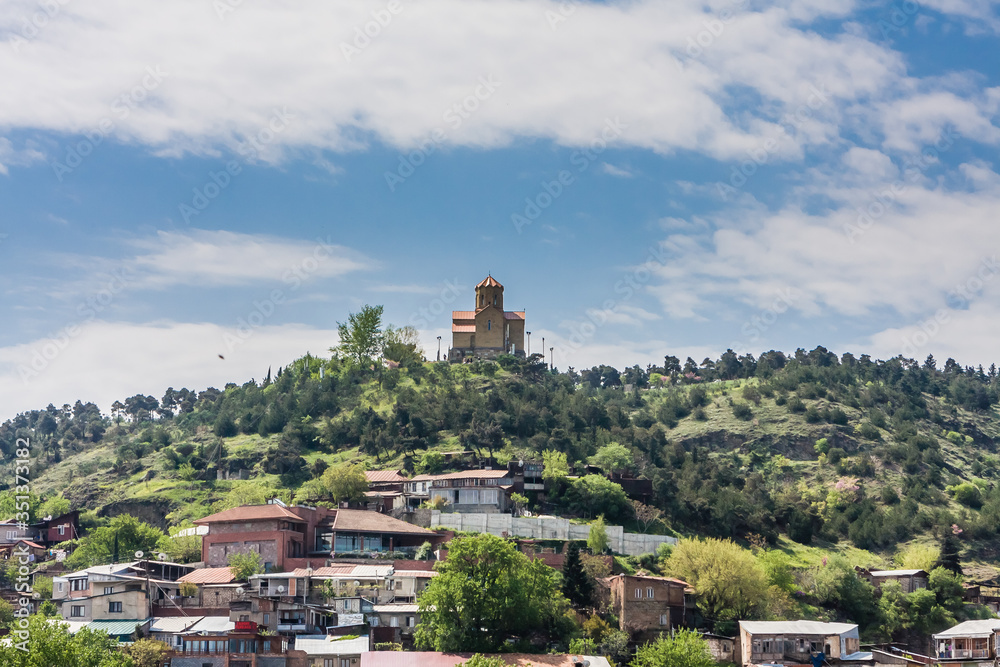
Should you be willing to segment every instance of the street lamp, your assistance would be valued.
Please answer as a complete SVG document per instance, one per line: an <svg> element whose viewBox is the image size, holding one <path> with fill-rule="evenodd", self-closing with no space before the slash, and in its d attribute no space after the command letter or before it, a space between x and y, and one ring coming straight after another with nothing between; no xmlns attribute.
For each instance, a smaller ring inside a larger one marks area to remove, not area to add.
<svg viewBox="0 0 1000 667"><path fill-rule="evenodd" d="M530 357L530 340L531 332L529 331L525 333L527 333L527 342L526 357Z"/></svg>
<svg viewBox="0 0 1000 667"><path fill-rule="evenodd" d="M437 336L438 346L437 359L438 363L441 359L441 346L442 336Z"/></svg>
<svg viewBox="0 0 1000 667"><path fill-rule="evenodd" d="M543 361L544 363L545 345L545 338L543 335L542 342L542 347Z"/></svg>
<svg viewBox="0 0 1000 667"><path fill-rule="evenodd" d="M550 347L549 349L550 357L550 370L554 370L554 360L553 353L554 347Z"/></svg>

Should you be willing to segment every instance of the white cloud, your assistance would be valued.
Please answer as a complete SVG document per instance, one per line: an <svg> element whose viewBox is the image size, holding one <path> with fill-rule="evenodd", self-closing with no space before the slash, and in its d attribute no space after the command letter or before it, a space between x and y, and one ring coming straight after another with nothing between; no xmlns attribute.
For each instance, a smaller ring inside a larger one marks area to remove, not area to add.
<svg viewBox="0 0 1000 667"><path fill-rule="evenodd" d="M261 282L279 282L290 285L300 284L313 277L322 278L338 277L351 272L371 268L373 262L358 253L337 244L329 237L306 241L256 234L247 234L225 231L194 230L190 232L159 231L154 237L133 241L137 253L121 263L129 288L164 288L176 285L190 285L204 287L243 285Z"/></svg>
<svg viewBox="0 0 1000 667"><path fill-rule="evenodd" d="M603 163L602 168L603 172L609 175L624 178L630 178L635 175L630 170L607 163Z"/></svg>
<svg viewBox="0 0 1000 667"><path fill-rule="evenodd" d="M352 150L372 136L397 147L412 148L441 128L444 144L497 147L521 137L542 137L573 146L591 144L609 119L619 118L627 126L615 143L667 152L686 148L729 160L773 137L782 114L795 111L817 89L825 90L830 100L849 102L883 94L904 70L898 54L852 35L824 37L809 28L809 20L844 16L853 3L782 3L757 11L739 10L716 36L705 27L733 2L707 8L698 0L665 4L652 0L616 4L575 3L563 22L551 23L568 5L552 0L429 0L401 3L403 9L349 60L342 51L386 4L381 0L338 4L311 0L293 5L276 0L243 3L220 19L213 4L197 0L171 0L135 12L118 0L65 4L31 40L21 38L22 19L38 9L34 2L12 2L2 26L10 31L0 52L0 126L68 132L91 132L105 119L113 124L112 135L171 155L187 150L208 153L264 133L277 108L295 116L265 151L272 160L278 147ZM827 142L838 135L835 103L816 111L781 151L795 156L803 143ZM734 88L752 88L761 99L753 109L731 110ZM147 66L165 72L155 86L146 86Z"/></svg>
<svg viewBox="0 0 1000 667"><path fill-rule="evenodd" d="M890 328L877 332L859 343L842 346L846 349L863 349L876 357L888 358L900 355L922 361L930 354L934 354L940 368L948 357L953 358L963 365L983 365L987 367L992 363L1000 363L1000 356L997 352L995 332L1000 321L1000 303L995 294L1000 286L990 286L994 295L992 299L975 302L967 309L959 310L941 308L904 326Z"/></svg>
<svg viewBox="0 0 1000 667"><path fill-rule="evenodd" d="M166 322L132 324L96 320L82 325L76 334L58 343L45 339L0 349L0 421L22 411L43 408L50 403L60 405L78 400L94 401L106 412L114 401L139 393L160 397L168 386L201 389L211 386L221 388L228 382L242 383L252 378L261 380L271 365L275 370L307 352L326 355L327 349L337 343L337 331L311 328L302 325L260 326L243 339L237 330L213 324Z"/></svg>

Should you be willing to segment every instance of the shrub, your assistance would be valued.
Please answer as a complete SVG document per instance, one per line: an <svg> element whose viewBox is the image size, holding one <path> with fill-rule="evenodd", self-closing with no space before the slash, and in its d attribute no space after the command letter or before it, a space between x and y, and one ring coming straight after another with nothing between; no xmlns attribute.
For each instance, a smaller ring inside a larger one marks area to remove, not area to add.
<svg viewBox="0 0 1000 667"><path fill-rule="evenodd" d="M747 403L734 403L732 410L733 413L736 418L746 421L752 419L753 413L750 407Z"/></svg>

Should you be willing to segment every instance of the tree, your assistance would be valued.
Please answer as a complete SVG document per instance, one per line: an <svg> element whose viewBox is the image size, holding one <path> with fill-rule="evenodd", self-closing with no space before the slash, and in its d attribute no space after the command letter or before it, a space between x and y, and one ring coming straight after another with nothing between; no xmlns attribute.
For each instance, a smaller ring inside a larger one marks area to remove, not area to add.
<svg viewBox="0 0 1000 667"><path fill-rule="evenodd" d="M507 662L498 656L487 656L481 653L477 653L464 663L456 663L456 667L507 667Z"/></svg>
<svg viewBox="0 0 1000 667"><path fill-rule="evenodd" d="M731 540L693 538L681 540L664 564L665 570L693 586L699 598L699 605L709 621L728 621L759 618L767 609L769 586L764 570L750 552L740 547Z"/></svg>
<svg viewBox="0 0 1000 667"><path fill-rule="evenodd" d="M103 632L82 629L71 635L67 623L51 622L43 615L35 615L28 618L28 628L11 633L11 641L0 643L0 665L11 667L134 667L133 660L119 650L118 641L109 637Z"/></svg>
<svg viewBox="0 0 1000 667"><path fill-rule="evenodd" d="M630 502L621 485L611 481L601 475L587 475L572 481L565 495L564 501L569 510L579 515L590 516L599 513L604 514L614 520L620 520L628 516L631 507Z"/></svg>
<svg viewBox="0 0 1000 667"><path fill-rule="evenodd" d="M171 536L160 543L172 562L183 563L197 562L201 560L202 552L202 536L195 534L191 534L182 536L178 534L187 528L194 527L190 524L186 524L171 528Z"/></svg>
<svg viewBox="0 0 1000 667"><path fill-rule="evenodd" d="M265 572L260 554L254 551L240 553L234 553L229 555L227 564L231 569L232 574L235 580L242 581L247 581L250 577Z"/></svg>
<svg viewBox="0 0 1000 667"><path fill-rule="evenodd" d="M676 631L670 636L660 636L655 642L646 644L638 648L635 659L630 663L631 667L715 667L715 662L711 655L707 642L697 631L681 628Z"/></svg>
<svg viewBox="0 0 1000 667"><path fill-rule="evenodd" d="M941 553L940 548L934 545L917 543L913 543L896 554L895 559L899 567L903 569L918 569L927 571L928 573L935 568L940 558Z"/></svg>
<svg viewBox="0 0 1000 667"><path fill-rule="evenodd" d="M163 642L143 637L124 649L124 653L131 658L135 667L159 667L163 664L165 655L171 650L170 646Z"/></svg>
<svg viewBox="0 0 1000 667"><path fill-rule="evenodd" d="M545 481L563 478L569 474L569 468L566 453L553 450L545 450L542 455L543 457L543 478Z"/></svg>
<svg viewBox="0 0 1000 667"><path fill-rule="evenodd" d="M630 451L620 443L614 442L606 445L600 448L595 455L591 457L590 462L608 473L613 473L620 472L630 467L633 462L633 457Z"/></svg>
<svg viewBox="0 0 1000 667"><path fill-rule="evenodd" d="M126 513L112 518L108 525L94 529L86 536L81 539L79 546L67 560L67 566L79 569L95 565L112 562L120 562L133 559L135 552L142 551L147 554L151 554L158 550L165 539L164 532Z"/></svg>
<svg viewBox="0 0 1000 667"><path fill-rule="evenodd" d="M574 541L570 541L562 569L563 579L562 592L574 604L578 606L585 606L592 603L594 590L590 579L584 570L580 556L579 545Z"/></svg>
<svg viewBox="0 0 1000 667"><path fill-rule="evenodd" d="M662 519L663 513L660 509L643 503L637 500L631 501L636 520L642 528L642 532L648 532L650 526Z"/></svg>
<svg viewBox="0 0 1000 667"><path fill-rule="evenodd" d="M69 500L60 495L53 496L48 499L39 507L38 512L39 517L45 517L49 516L56 518L68 513L71 508Z"/></svg>
<svg viewBox="0 0 1000 667"><path fill-rule="evenodd" d="M555 572L540 560L529 559L510 542L489 533L458 538L450 542L448 559L437 566L440 574L432 580L418 600L421 619L414 638L418 647L438 651L450 652L465 651L495 652L501 649L509 638L523 638L532 633L549 631L567 609L569 604L557 587Z"/></svg>
<svg viewBox="0 0 1000 667"><path fill-rule="evenodd" d="M370 488L363 468L359 465L335 465L324 472L322 478L323 485L335 503L363 500L365 492Z"/></svg>
<svg viewBox="0 0 1000 667"><path fill-rule="evenodd" d="M944 536L942 541L938 565L957 574L963 574L960 556L960 545L957 538L954 534L949 533Z"/></svg>
<svg viewBox="0 0 1000 667"><path fill-rule="evenodd" d="M591 552L596 555L606 553L610 548L610 541L607 535L606 529L607 527L603 515L599 515L597 519L590 524L587 545Z"/></svg>
<svg viewBox="0 0 1000 667"><path fill-rule="evenodd" d="M8 602L6 600L0 599L0 629L9 629L13 623L14 619L14 607Z"/></svg>
<svg viewBox="0 0 1000 667"><path fill-rule="evenodd" d="M383 305L374 306L364 305L359 313L351 313L348 317L348 322L342 323L338 322L339 345L335 348L331 348L331 352L337 353L357 366L364 368L368 368L374 365L381 356L384 336L381 329L382 323Z"/></svg>
<svg viewBox="0 0 1000 667"><path fill-rule="evenodd" d="M529 498L522 494L515 492L511 494L511 500L514 504L515 512L519 517L523 513L524 509L529 503Z"/></svg>
<svg viewBox="0 0 1000 667"><path fill-rule="evenodd" d="M419 346L419 333L413 326L405 326L401 328L395 328L390 325L386 328L383 338L383 354L384 358L398 363L404 367L423 362L424 358Z"/></svg>

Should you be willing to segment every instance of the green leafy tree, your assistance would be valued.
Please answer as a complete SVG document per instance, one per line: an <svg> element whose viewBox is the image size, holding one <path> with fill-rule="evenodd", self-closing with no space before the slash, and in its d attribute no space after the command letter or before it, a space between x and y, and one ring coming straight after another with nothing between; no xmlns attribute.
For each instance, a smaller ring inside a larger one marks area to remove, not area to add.
<svg viewBox="0 0 1000 667"><path fill-rule="evenodd" d="M14 607L8 602L6 600L0 599L0 629L9 629L14 621Z"/></svg>
<svg viewBox="0 0 1000 667"><path fill-rule="evenodd" d="M662 636L655 641L639 647L635 657L631 663L631 667L715 667L715 662L711 655L708 645L704 638L696 631L681 628L669 636Z"/></svg>
<svg viewBox="0 0 1000 667"><path fill-rule="evenodd" d="M323 485L332 498L334 502L355 501L363 499L365 492L369 490L369 485L363 468L359 465L334 465L323 472L322 481Z"/></svg>
<svg viewBox="0 0 1000 667"><path fill-rule="evenodd" d="M514 505L515 511L517 515L521 515L527 505L530 502L528 496L515 492L511 494L511 500Z"/></svg>
<svg viewBox="0 0 1000 667"><path fill-rule="evenodd" d="M603 554L610 550L610 542L606 530L607 526L603 515L599 515L597 519L591 522L589 530L587 544L592 554Z"/></svg>
<svg viewBox="0 0 1000 667"><path fill-rule="evenodd" d="M406 326L399 328L395 328L390 325L386 328L383 338L383 358L396 362L405 367L423 362L424 358L419 346L420 341L418 332L413 326Z"/></svg>
<svg viewBox="0 0 1000 667"><path fill-rule="evenodd" d="M562 569L563 579L562 592L574 604L578 606L585 606L592 603L594 592L592 582L583 568L578 544L570 541Z"/></svg>
<svg viewBox="0 0 1000 667"><path fill-rule="evenodd" d="M698 596L700 607L708 619L714 621L730 621L759 618L765 614L768 605L769 585L765 571L750 552L742 548L730 540L693 538L681 540L664 564L665 571L693 585Z"/></svg>
<svg viewBox="0 0 1000 667"><path fill-rule="evenodd" d="M179 533L188 528L192 528L194 524L186 523L170 529L171 536L160 543L171 561L179 563L201 562L202 550L202 536L195 534L181 536Z"/></svg>
<svg viewBox="0 0 1000 667"><path fill-rule="evenodd" d="M247 581L250 577L264 572L263 564L259 553L252 551L241 553L234 553L229 555L227 564L231 569L234 579L241 581Z"/></svg>
<svg viewBox="0 0 1000 667"><path fill-rule="evenodd" d="M32 585L32 590L39 595L40 599L46 600L52 598L53 588L53 581L51 577L41 575L37 575L33 578Z"/></svg>
<svg viewBox="0 0 1000 667"><path fill-rule="evenodd" d="M419 599L421 621L414 636L418 647L438 651L467 651L494 652L503 648L508 638L522 638L536 632L549 632L569 606L558 587L556 573L541 561L529 559L510 542L488 533L474 536L458 538L450 542L448 559L437 566L440 574L432 580Z"/></svg>
<svg viewBox="0 0 1000 667"><path fill-rule="evenodd" d="M51 623L43 615L33 615L28 620L28 626L25 630L12 633L10 642L0 643L0 665L7 667L134 667L133 660L119 650L119 643L104 633L82 629L71 635L65 623ZM18 632L26 633L23 637Z"/></svg>
<svg viewBox="0 0 1000 667"><path fill-rule="evenodd" d="M166 654L171 650L167 643L143 637L124 649L124 653L132 659L134 667L162 667Z"/></svg>
<svg viewBox="0 0 1000 667"><path fill-rule="evenodd" d="M350 313L346 323L338 323L339 345L331 350L355 365L364 368L369 368L381 358L384 339L382 328L383 305L374 306L364 305L359 313Z"/></svg>
<svg viewBox="0 0 1000 667"><path fill-rule="evenodd" d="M70 502L61 495L49 497L39 508L38 513L40 517L50 516L54 518L67 514L71 510Z"/></svg>
<svg viewBox="0 0 1000 667"><path fill-rule="evenodd" d="M456 667L507 667L507 663L501 658L497 656L489 656L479 653L477 653L468 660L463 663L456 663Z"/></svg>
<svg viewBox="0 0 1000 667"><path fill-rule="evenodd" d="M80 540L78 549L67 559L67 566L80 569L94 565L133 560L135 552L142 551L146 554L151 554L157 551L166 537L162 531L128 514L123 514L112 518L108 525L93 530Z"/></svg>
<svg viewBox="0 0 1000 667"><path fill-rule="evenodd" d="M631 452L624 446L616 442L612 442L600 448L595 455L590 458L590 462L608 473L614 473L621 472L631 467L633 463L633 457Z"/></svg>
<svg viewBox="0 0 1000 667"><path fill-rule="evenodd" d="M924 570L928 573L936 567L940 557L940 548L931 544L913 543L897 553L895 559L900 568L905 569L917 569Z"/></svg>
<svg viewBox="0 0 1000 667"><path fill-rule="evenodd" d="M543 478L545 481L564 478L569 474L569 468L566 453L553 450L546 450L542 452L543 462Z"/></svg>
<svg viewBox="0 0 1000 667"><path fill-rule="evenodd" d="M585 516L592 516L598 513L602 514L614 520L621 520L629 515L631 508L630 502L621 485L611 481L601 475L587 475L572 481L566 493L565 503L572 512Z"/></svg>

